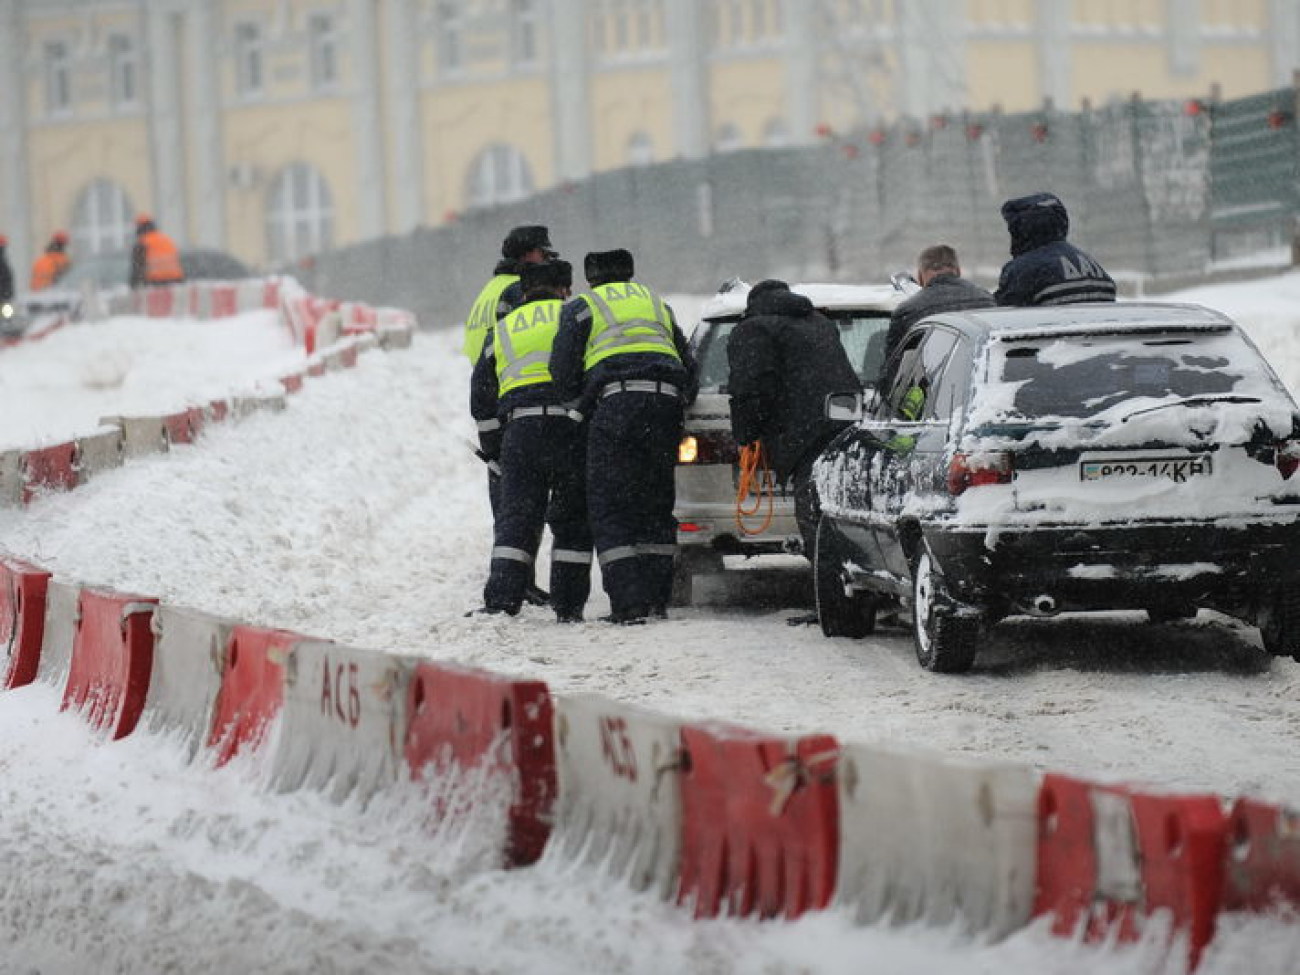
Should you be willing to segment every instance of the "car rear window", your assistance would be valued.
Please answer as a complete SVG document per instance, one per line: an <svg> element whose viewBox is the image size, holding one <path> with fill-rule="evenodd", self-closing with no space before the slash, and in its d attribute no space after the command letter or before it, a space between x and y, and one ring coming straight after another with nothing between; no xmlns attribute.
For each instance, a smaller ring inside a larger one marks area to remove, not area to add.
<svg viewBox="0 0 1300 975"><path fill-rule="evenodd" d="M883 363L884 348L890 317L889 312L850 311L846 312L824 312L838 327L840 340L860 380L865 384L875 382ZM724 393L729 376L727 346L738 319L730 318L703 322L695 334L693 344L699 370L700 389Z"/></svg>
<svg viewBox="0 0 1300 975"><path fill-rule="evenodd" d="M1226 330L1068 335L996 342L990 346L989 385L978 408L981 413L999 412L1002 418L1096 417L1113 409L1120 413L1146 405L1138 400L1154 402L1208 396L1250 396L1272 399L1281 388L1265 363L1238 331Z"/></svg>

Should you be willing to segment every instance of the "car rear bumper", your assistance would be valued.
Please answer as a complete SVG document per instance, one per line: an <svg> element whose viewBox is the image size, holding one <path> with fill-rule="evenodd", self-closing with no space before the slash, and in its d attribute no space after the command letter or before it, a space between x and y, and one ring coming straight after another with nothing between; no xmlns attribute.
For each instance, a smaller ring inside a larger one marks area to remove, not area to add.
<svg viewBox="0 0 1300 975"><path fill-rule="evenodd" d="M745 534L737 524L733 467L729 465L705 464L678 467L676 477L677 494L674 514L678 522L677 542L681 547L710 548L724 554L758 554L788 551L791 543L800 539L793 502L785 497L774 498L771 523L754 535ZM758 528L766 518L765 502L757 514L744 519L747 526Z"/></svg>
<svg viewBox="0 0 1300 975"><path fill-rule="evenodd" d="M933 527L923 533L942 570L951 595L960 602L986 605L995 602L1028 608L1040 596L1049 597L1056 610L1148 607L1179 602L1233 611L1254 605L1282 581L1300 576L1300 520L1279 520L1229 526L1210 522L1130 525L1110 527L1041 527L1019 531Z"/></svg>

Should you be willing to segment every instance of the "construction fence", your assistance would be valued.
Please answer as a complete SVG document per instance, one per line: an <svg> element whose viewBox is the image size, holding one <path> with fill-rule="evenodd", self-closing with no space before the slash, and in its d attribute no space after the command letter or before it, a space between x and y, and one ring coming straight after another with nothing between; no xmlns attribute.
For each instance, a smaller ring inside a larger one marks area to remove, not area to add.
<svg viewBox="0 0 1300 975"><path fill-rule="evenodd" d="M362 242L316 256L312 267L294 271L315 292L413 308L426 327L458 324L498 258L501 240L511 225L545 223L557 248L579 267L584 252L625 246L636 254L639 279L667 293L708 294L727 278L872 282L913 266L920 249L940 241L957 246L968 276L991 286L1009 253L999 206L1007 198L1047 189L1060 195L1071 213L1071 239L1101 261L1130 293L1166 290L1235 268L1289 263L1300 210L1300 138L1297 134L1298 88L1291 87L1235 100L1143 101L1066 113L1049 107L1022 114L988 113L901 120L887 127L848 134L823 132L817 146L794 149L754 149L601 173L579 183L565 183L517 203L467 212L445 225Z"/></svg>

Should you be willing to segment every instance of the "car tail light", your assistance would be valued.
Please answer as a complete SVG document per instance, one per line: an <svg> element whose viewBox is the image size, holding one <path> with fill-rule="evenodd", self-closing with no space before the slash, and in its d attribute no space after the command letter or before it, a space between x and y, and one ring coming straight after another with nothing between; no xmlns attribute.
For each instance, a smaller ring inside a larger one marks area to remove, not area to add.
<svg viewBox="0 0 1300 975"><path fill-rule="evenodd" d="M685 465L692 464L731 464L738 460L738 450L730 433L725 431L703 431L684 435L679 443L677 463Z"/></svg>
<svg viewBox="0 0 1300 975"><path fill-rule="evenodd" d="M1011 483L1014 476L1014 457L1010 452L957 452L950 462L947 479L948 492L956 497L969 488L983 485Z"/></svg>
<svg viewBox="0 0 1300 975"><path fill-rule="evenodd" d="M698 533L707 530L707 526L692 522L678 522L677 531L685 533Z"/></svg>
<svg viewBox="0 0 1300 975"><path fill-rule="evenodd" d="M1283 479L1289 479L1300 466L1300 440L1291 439L1278 442L1275 446L1275 464Z"/></svg>

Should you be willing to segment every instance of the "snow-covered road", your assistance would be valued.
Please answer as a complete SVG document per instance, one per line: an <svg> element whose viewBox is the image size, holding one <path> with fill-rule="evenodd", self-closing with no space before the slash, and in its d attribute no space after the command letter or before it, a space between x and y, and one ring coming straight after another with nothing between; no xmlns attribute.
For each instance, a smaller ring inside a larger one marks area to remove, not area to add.
<svg viewBox="0 0 1300 975"><path fill-rule="evenodd" d="M834 640L783 623L801 588L780 573L746 573L751 585L714 591L714 603L647 627L555 626L548 612L527 609L519 619L462 616L477 603L491 539L482 470L465 445L467 368L451 335L421 335L410 352L366 355L358 368L311 382L285 412L210 429L198 444L139 461L22 509L0 509L0 546L70 578L158 595L166 601L365 646L441 657L545 679L556 692L588 690L686 717L722 718L779 731L830 731L849 741L885 741L1028 762L1055 771L1300 802L1300 663L1264 657L1255 630L1206 613L1193 623L1152 627L1133 615L1008 621L994 630L975 674L951 679L921 672L901 628L864 641ZM950 931L855 929L835 912L791 924L688 923L679 912L557 863L507 875L484 866L474 823L453 840L427 835L415 798L398 796L364 812L307 795L269 796L249 788L246 767L215 772L185 766L175 745L141 733L110 747L95 747L77 720L56 714L52 691L33 686L0 697L0 845L7 865L0 891L0 971L160 970L369 971L910 971L989 972L1178 971L1178 961L1153 944L1122 950L1061 945L1032 928L995 947L971 946ZM1300 387L1300 275L1192 296L1242 319L1293 390ZM1300 971L1300 928L1267 921L1221 933L1203 971ZM138 321L69 328L23 353L53 375L85 375L81 350ZM180 375L149 363L194 350L161 331L114 363L124 389L137 371ZM243 323L260 353L239 371L243 381L279 374L295 354L270 328ZM29 442L48 402L34 383L0 418L0 443ZM78 431L76 383L58 386L60 437ZM156 409L185 406L185 381L155 380ZM85 393L87 430L107 409L98 390ZM0 357L0 393L21 383L7 354Z"/></svg>

